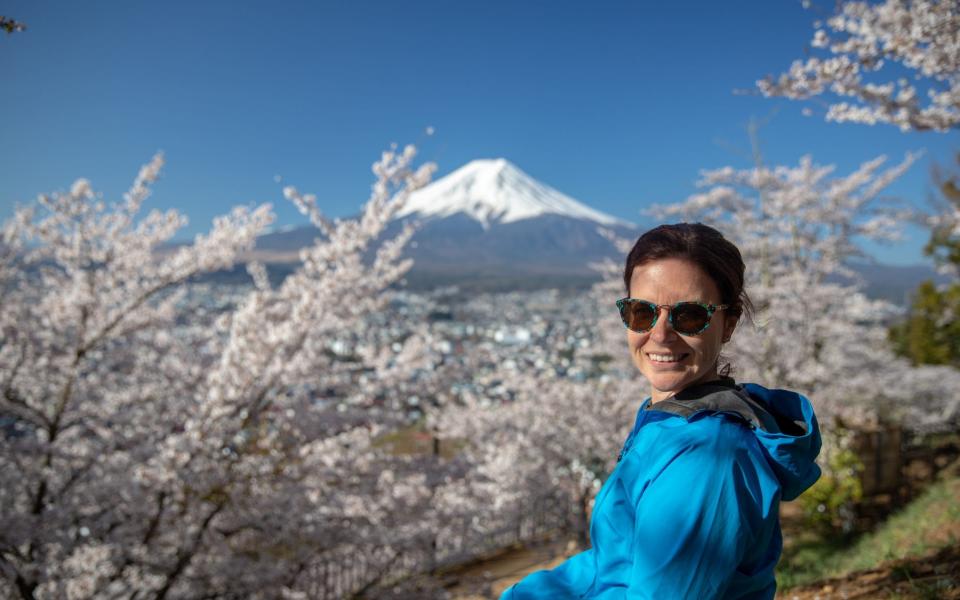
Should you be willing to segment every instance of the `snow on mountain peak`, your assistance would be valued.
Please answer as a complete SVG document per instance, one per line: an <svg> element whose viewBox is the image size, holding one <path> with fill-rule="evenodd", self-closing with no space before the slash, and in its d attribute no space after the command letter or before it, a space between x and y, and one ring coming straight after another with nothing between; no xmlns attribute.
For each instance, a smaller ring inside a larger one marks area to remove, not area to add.
<svg viewBox="0 0 960 600"><path fill-rule="evenodd" d="M605 225L631 226L630 223L595 210L536 180L504 158L474 160L423 188L411 194L398 217L415 215L421 218L441 218L462 213L478 221L487 229L491 223L507 223L548 214L552 214L593 221Z"/></svg>

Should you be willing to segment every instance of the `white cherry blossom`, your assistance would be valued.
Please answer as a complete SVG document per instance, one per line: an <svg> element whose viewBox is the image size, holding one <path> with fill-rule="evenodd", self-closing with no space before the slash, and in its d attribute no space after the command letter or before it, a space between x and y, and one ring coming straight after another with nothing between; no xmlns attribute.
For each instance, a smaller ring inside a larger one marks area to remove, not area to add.
<svg viewBox="0 0 960 600"><path fill-rule="evenodd" d="M877 3L848 0L840 3L837 12L823 24L819 22L810 46L822 55L794 61L787 72L759 80L757 86L764 95L806 100L823 95L830 97L825 116L828 121L869 124L888 123L904 131L915 130L951 131L960 126L960 5L952 0L887 0Z"/></svg>

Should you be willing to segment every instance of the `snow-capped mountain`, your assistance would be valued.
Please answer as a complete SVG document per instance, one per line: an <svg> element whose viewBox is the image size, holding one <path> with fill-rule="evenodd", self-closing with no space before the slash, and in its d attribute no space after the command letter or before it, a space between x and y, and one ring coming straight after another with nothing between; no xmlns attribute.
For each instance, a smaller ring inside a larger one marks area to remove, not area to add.
<svg viewBox="0 0 960 600"><path fill-rule="evenodd" d="M592 221L602 225L631 227L631 224L591 208L528 175L504 158L474 160L411 195L399 217L415 216L422 220L438 219L462 214L479 222L484 229L495 223L504 224L547 215L553 215Z"/></svg>
<svg viewBox="0 0 960 600"><path fill-rule="evenodd" d="M418 223L418 230L406 254L415 261L407 280L419 288L436 282L451 283L464 287L508 289L562 285L582 285L598 277L591 265L605 258L622 259L610 241L599 233L600 228L608 229L628 238L636 237L636 226L594 209L533 178L504 158L475 160L412 194L398 217L398 224L412 219Z"/></svg>
<svg viewBox="0 0 960 600"><path fill-rule="evenodd" d="M595 281L599 275L591 265L605 258L623 260L611 242L599 233L600 227L634 239L638 233L634 225L596 210L531 177L504 158L475 160L412 194L385 235L392 238L407 221L417 222L417 231L404 253L415 261L407 279L414 288L454 284L466 289L527 289L535 287L579 286ZM256 251L259 260L276 265L294 262L298 248L313 242L318 232L310 227L274 233L259 238Z"/></svg>

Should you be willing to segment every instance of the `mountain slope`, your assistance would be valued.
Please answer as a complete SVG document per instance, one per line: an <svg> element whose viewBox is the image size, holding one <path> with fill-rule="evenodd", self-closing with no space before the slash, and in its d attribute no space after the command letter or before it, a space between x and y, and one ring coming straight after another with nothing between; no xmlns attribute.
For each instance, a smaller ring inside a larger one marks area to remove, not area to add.
<svg viewBox="0 0 960 600"><path fill-rule="evenodd" d="M414 216L424 220L441 219L461 213L478 222L485 230L493 224L505 224L548 215L553 215L590 221L607 226L631 226L631 224L591 208L531 177L504 158L474 160L444 177L413 193L399 215L400 218Z"/></svg>

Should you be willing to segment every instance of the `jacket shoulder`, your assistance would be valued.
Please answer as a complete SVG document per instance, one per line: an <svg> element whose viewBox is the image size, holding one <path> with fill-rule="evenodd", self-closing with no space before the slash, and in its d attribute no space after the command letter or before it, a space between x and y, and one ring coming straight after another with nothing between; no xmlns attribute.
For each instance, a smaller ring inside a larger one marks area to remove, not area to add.
<svg viewBox="0 0 960 600"><path fill-rule="evenodd" d="M621 469L625 482L631 487L645 488L645 483L657 478L672 465L684 464L696 470L721 470L729 473L733 465L741 465L736 471L748 471L763 479L770 477L769 466L753 433L747 424L737 417L720 413L703 413L690 418L668 418L649 423L641 430L629 451L624 457Z"/></svg>

